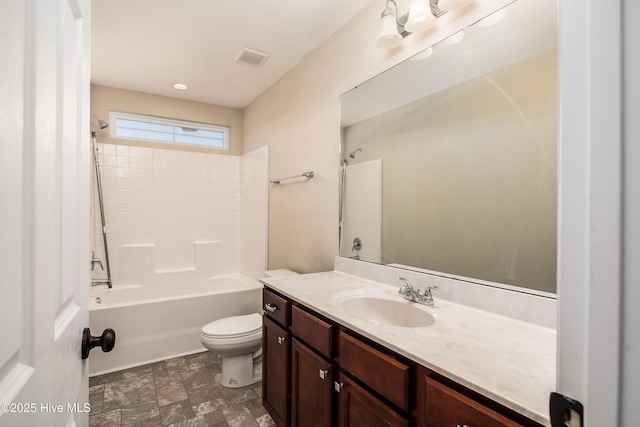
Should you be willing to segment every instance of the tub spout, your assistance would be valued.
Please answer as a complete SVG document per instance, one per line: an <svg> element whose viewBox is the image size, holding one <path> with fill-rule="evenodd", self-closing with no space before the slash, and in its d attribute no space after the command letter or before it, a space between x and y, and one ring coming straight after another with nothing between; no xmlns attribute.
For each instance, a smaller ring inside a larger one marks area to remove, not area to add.
<svg viewBox="0 0 640 427"><path fill-rule="evenodd" d="M92 279L91 284L91 286L104 285L108 285L108 288L112 288L112 284L110 279Z"/></svg>

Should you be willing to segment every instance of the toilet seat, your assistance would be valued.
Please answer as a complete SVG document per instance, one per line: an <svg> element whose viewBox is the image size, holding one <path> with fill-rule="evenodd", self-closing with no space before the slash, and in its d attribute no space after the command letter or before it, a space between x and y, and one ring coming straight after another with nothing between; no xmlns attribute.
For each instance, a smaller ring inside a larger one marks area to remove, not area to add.
<svg viewBox="0 0 640 427"><path fill-rule="evenodd" d="M252 336L262 332L262 316L257 313L253 314L223 318L209 323L202 328L202 336L206 338L217 340L231 339L235 339Z"/></svg>

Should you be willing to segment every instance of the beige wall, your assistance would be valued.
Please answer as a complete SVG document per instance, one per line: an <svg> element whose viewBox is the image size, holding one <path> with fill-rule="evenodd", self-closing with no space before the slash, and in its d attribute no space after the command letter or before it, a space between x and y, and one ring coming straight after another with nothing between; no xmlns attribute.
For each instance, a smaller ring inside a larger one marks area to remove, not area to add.
<svg viewBox="0 0 640 427"><path fill-rule="evenodd" d="M303 61L247 107L244 114L245 148L246 152L265 145L270 147L270 177L284 177L312 170L317 174L312 180L291 181L278 185L269 185L269 269L289 268L302 273L332 270L334 256L338 254L338 186L340 150L339 143L339 95L370 78L510 2L509 0L486 0L472 5L463 11L449 13L439 19L437 29L423 34L410 35L399 48L388 51L379 50L374 45L383 2L374 2L317 49L305 57ZM407 10L407 2L400 1L399 5L401 13Z"/></svg>
<svg viewBox="0 0 640 427"><path fill-rule="evenodd" d="M195 147L181 146L179 151L197 151L220 154L239 155L243 154L243 114L242 110L183 100L133 91L97 85L91 85L91 111L108 122L110 110L151 115L226 126L230 126L230 150L215 150ZM167 149L167 145L129 140L109 138L109 129L99 130L95 120L91 120L91 130L98 132L98 140L102 143L125 145L133 145L146 147Z"/></svg>

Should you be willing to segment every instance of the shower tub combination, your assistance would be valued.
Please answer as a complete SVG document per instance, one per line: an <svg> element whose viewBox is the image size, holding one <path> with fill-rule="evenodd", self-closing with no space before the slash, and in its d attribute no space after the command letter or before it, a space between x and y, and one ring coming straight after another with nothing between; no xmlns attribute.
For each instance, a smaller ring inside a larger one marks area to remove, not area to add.
<svg viewBox="0 0 640 427"><path fill-rule="evenodd" d="M116 331L116 346L110 353L92 352L89 361L90 375L102 374L180 356L206 351L200 340L201 329L206 323L226 317L261 312L262 284L239 274L229 274L201 280L177 279L173 282L165 281L144 286L117 286L111 289L92 289L89 320L91 331L99 336L106 327Z"/></svg>

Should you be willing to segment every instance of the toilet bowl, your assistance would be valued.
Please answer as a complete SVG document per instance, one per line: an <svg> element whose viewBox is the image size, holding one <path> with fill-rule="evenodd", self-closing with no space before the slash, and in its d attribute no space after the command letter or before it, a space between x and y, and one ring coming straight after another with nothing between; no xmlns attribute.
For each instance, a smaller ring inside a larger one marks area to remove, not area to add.
<svg viewBox="0 0 640 427"><path fill-rule="evenodd" d="M222 375L221 384L226 387L233 388L245 387L262 380L262 348L262 316L257 313L229 317L210 322L202 328L201 339L203 346L213 353L222 354Z"/></svg>

